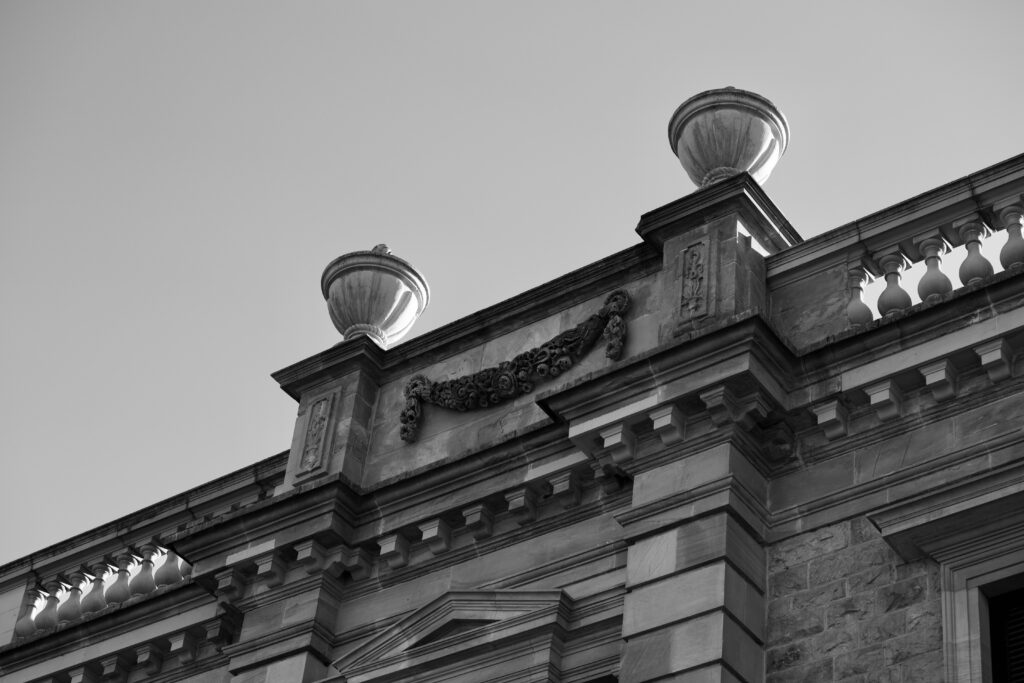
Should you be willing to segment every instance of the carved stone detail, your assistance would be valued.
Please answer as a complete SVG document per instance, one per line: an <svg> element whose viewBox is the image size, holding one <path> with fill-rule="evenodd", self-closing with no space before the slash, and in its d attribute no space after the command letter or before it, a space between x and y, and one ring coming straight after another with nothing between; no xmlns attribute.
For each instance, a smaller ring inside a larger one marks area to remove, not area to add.
<svg viewBox="0 0 1024 683"><path fill-rule="evenodd" d="M701 317L707 314L707 299L706 246L704 242L696 242L684 249L681 256L680 263L682 284L681 309L684 319L689 320Z"/></svg>
<svg viewBox="0 0 1024 683"><path fill-rule="evenodd" d="M531 349L497 365L472 374L448 380L435 382L422 375L413 376L405 388L406 404L401 413L401 438L408 443L415 441L422 413L422 402L453 410L464 411L489 407L533 391L536 382L555 377L568 370L594 346L602 335L606 341L606 356L614 361L621 357L627 329L621 316L629 309L630 297L624 290L617 290L608 296L603 307L584 322L572 329L561 333L538 347Z"/></svg>
<svg viewBox="0 0 1024 683"><path fill-rule="evenodd" d="M302 471L307 472L316 469L322 461L330 412L330 405L331 401L329 397L325 397L316 401L310 408L302 454L300 461L300 467Z"/></svg>

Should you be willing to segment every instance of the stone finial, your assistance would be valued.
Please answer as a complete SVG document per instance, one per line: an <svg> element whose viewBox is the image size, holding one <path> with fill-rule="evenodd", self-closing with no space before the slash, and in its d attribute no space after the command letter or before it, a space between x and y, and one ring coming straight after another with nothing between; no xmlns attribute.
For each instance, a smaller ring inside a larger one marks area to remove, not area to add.
<svg viewBox="0 0 1024 683"><path fill-rule="evenodd" d="M685 101L671 117L668 130L670 144L691 180L701 188L746 171L761 185L766 181L788 145L789 129L785 118L772 102L758 94L730 87L703 92Z"/></svg>
<svg viewBox="0 0 1024 683"><path fill-rule="evenodd" d="M335 259L326 267L321 280L322 293L327 301L330 315L335 326L345 339L367 335L385 349L391 346L407 333L429 302L429 287L421 274L406 261L393 255L387 245L379 244L371 250L352 252Z"/></svg>

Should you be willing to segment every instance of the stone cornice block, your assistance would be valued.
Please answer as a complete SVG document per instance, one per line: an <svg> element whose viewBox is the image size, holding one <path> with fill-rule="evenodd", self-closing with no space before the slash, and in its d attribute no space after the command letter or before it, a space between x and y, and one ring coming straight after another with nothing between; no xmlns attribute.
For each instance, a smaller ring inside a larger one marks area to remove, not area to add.
<svg viewBox="0 0 1024 683"><path fill-rule="evenodd" d="M564 508L570 508L579 505L581 494L581 489L578 476L575 470L567 470L556 474L548 478L548 482L551 487L552 496L559 501Z"/></svg>
<svg viewBox="0 0 1024 683"><path fill-rule="evenodd" d="M946 358L918 367L919 371L924 378L926 385L937 402L943 402L955 398L957 389L958 371L950 359Z"/></svg>
<svg viewBox="0 0 1024 683"><path fill-rule="evenodd" d="M380 557L385 560L389 567L393 569L397 569L407 565L409 558L409 542L407 538L399 533L393 533L380 538L377 542L380 547Z"/></svg>
<svg viewBox="0 0 1024 683"><path fill-rule="evenodd" d="M491 536L493 532L493 515L487 506L481 502L462 509L462 513L465 521L465 526L470 530L475 540L482 540Z"/></svg>
<svg viewBox="0 0 1024 683"><path fill-rule="evenodd" d="M518 524L523 525L529 524L536 519L538 511L538 505L537 496L534 490L529 487L521 487L505 494L505 498L508 503L508 509Z"/></svg>
<svg viewBox="0 0 1024 683"><path fill-rule="evenodd" d="M220 601L229 603L233 602L241 597L244 591L246 582L244 573L241 568L236 566L224 568L214 574L215 586L215 593Z"/></svg>
<svg viewBox="0 0 1024 683"><path fill-rule="evenodd" d="M435 518L419 524L419 527L422 534L422 540L426 543L432 554L437 555L441 554L447 551L451 548L451 528L443 519Z"/></svg>
<svg viewBox="0 0 1024 683"><path fill-rule="evenodd" d="M903 395L895 381L891 378L874 384L866 386L863 389L868 396L870 403L880 420L885 421L897 418L901 415L903 403Z"/></svg>
<svg viewBox="0 0 1024 683"><path fill-rule="evenodd" d="M743 224L762 245L771 253L782 251L803 241L782 213L749 174L744 172L686 196L671 203L643 214L635 230L641 238L660 249L668 239L704 224L716 217L732 213L737 214Z"/></svg>
<svg viewBox="0 0 1024 683"><path fill-rule="evenodd" d="M287 562L283 556L282 552L278 550L274 550L254 557L253 561L256 565L256 577L257 581L266 587L271 588L279 586L283 584L287 567Z"/></svg>
<svg viewBox="0 0 1024 683"><path fill-rule="evenodd" d="M170 635L168 638L169 645L168 650L168 656L176 658L180 664L188 664L196 660L198 642L196 638L190 631L183 631L178 633Z"/></svg>
<svg viewBox="0 0 1024 683"><path fill-rule="evenodd" d="M163 665L165 654L165 648L157 641L153 641L136 646L135 650L137 666L142 667L147 674L152 675L159 673Z"/></svg>
<svg viewBox="0 0 1024 683"><path fill-rule="evenodd" d="M127 678L129 672L132 666L132 662L124 653L118 653L103 658L99 660L100 672L103 680L118 683L123 683Z"/></svg>
<svg viewBox="0 0 1024 683"><path fill-rule="evenodd" d="M635 458L637 445L636 438L630 426L624 422L620 422L599 431L599 435L602 441L602 448L616 465L621 466Z"/></svg>
<svg viewBox="0 0 1024 683"><path fill-rule="evenodd" d="M666 404L649 411L648 416L651 421L653 430L659 437L663 445L667 446L682 440L684 432L685 420L682 412L675 404Z"/></svg>
<svg viewBox="0 0 1024 683"><path fill-rule="evenodd" d="M364 578L369 575L372 564L371 556L364 548L350 548L349 546L342 544L335 553L336 559L335 564L341 567L342 571L347 571L353 579L359 579Z"/></svg>
<svg viewBox="0 0 1024 683"><path fill-rule="evenodd" d="M67 671L67 679L68 683L99 683L101 679L99 672L95 666L91 664L75 667Z"/></svg>
<svg viewBox="0 0 1024 683"><path fill-rule="evenodd" d="M834 440L847 434L848 420L846 408L840 400L832 399L810 407L811 412L815 415L818 424L823 430L827 439Z"/></svg>
<svg viewBox="0 0 1024 683"><path fill-rule="evenodd" d="M1006 338L997 338L973 347L974 352L979 356L983 368L992 382L998 382L1010 377L1012 373L1013 355L1013 350Z"/></svg>
<svg viewBox="0 0 1024 683"><path fill-rule="evenodd" d="M293 545L293 549L295 553L295 563L305 568L307 574L315 574L324 570L326 565L328 552L323 545L314 539L307 539Z"/></svg>

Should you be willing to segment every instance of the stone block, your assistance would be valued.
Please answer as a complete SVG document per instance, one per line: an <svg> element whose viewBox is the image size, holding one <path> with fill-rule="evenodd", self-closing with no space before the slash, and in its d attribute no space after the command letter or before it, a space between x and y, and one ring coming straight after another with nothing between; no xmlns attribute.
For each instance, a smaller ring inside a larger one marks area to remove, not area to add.
<svg viewBox="0 0 1024 683"><path fill-rule="evenodd" d="M1008 378L1012 374L1013 350L1005 338L998 338L973 347L974 352L978 355L983 368L992 382L998 382Z"/></svg>
<svg viewBox="0 0 1024 683"><path fill-rule="evenodd" d="M734 518L725 512L699 519L638 541L628 549L627 584L634 587L648 581L722 558L727 558L740 572L743 576L760 590L764 590L765 558L764 550Z"/></svg>
<svg viewBox="0 0 1024 683"><path fill-rule="evenodd" d="M846 435L848 430L848 418L846 408L840 400L832 399L810 407L815 416L818 424L824 432L826 439L834 440Z"/></svg>
<svg viewBox="0 0 1024 683"><path fill-rule="evenodd" d="M797 611L822 607L828 604L846 597L846 580L840 579L806 590L796 592L791 594L793 609Z"/></svg>
<svg viewBox="0 0 1024 683"><path fill-rule="evenodd" d="M820 586L840 579L844 579L849 575L872 567L885 566L894 563L897 559L894 552L884 541L880 540L844 548L831 554L811 560L809 566L809 585L813 587Z"/></svg>
<svg viewBox="0 0 1024 683"><path fill-rule="evenodd" d="M667 446L677 442L683 438L685 422L682 412L673 404L667 404L649 411L648 416L651 421L653 431L658 435L663 445Z"/></svg>
<svg viewBox="0 0 1024 683"><path fill-rule="evenodd" d="M859 628L858 623L863 621L882 612L878 604L877 593L865 593L849 597L831 604L825 609L827 628Z"/></svg>
<svg viewBox="0 0 1024 683"><path fill-rule="evenodd" d="M889 612L907 607L925 600L928 596L926 577L918 576L883 587L878 590L878 604L883 611Z"/></svg>
<svg viewBox="0 0 1024 683"><path fill-rule="evenodd" d="M842 522L837 524L824 527L786 539L771 546L768 552L768 567L770 572L775 572L807 562L812 559L831 554L848 546L850 542L850 526L848 522Z"/></svg>
<svg viewBox="0 0 1024 683"><path fill-rule="evenodd" d="M770 574L768 578L768 589L770 598L776 598L794 593L808 588L808 565L804 563Z"/></svg>
<svg viewBox="0 0 1024 683"><path fill-rule="evenodd" d="M810 610L798 612L792 611L790 602L786 600L775 601L769 605L768 617L767 644L775 646L824 632L825 622L822 609Z"/></svg>
<svg viewBox="0 0 1024 683"><path fill-rule="evenodd" d="M722 611L717 611L626 640L619 675L619 683L643 683L721 661L738 673L741 680L755 682L763 679L764 656L760 647L732 618Z"/></svg>
<svg viewBox="0 0 1024 683"><path fill-rule="evenodd" d="M867 645L881 644L893 638L906 634L906 615L905 611L900 610L866 618L859 626L859 631L862 644Z"/></svg>
<svg viewBox="0 0 1024 683"><path fill-rule="evenodd" d="M730 444L726 443L638 474L634 480L633 505L637 507L656 500L687 491L729 475L735 476L756 495L764 495L768 489L765 480L753 467L744 455Z"/></svg>
<svg viewBox="0 0 1024 683"><path fill-rule="evenodd" d="M628 593L625 599L623 622L623 636L629 637L718 608L725 608L754 635L764 640L764 601L762 595L731 566L722 560L645 585Z"/></svg>
<svg viewBox="0 0 1024 683"><path fill-rule="evenodd" d="M767 677L767 683L819 683L833 680L833 660L829 658L807 665L771 674Z"/></svg>
<svg viewBox="0 0 1024 683"><path fill-rule="evenodd" d="M863 647L854 651L836 656L834 666L834 673L837 680L844 680L859 675L870 676L872 680L879 680L878 676L887 669L882 645L874 645L867 647Z"/></svg>

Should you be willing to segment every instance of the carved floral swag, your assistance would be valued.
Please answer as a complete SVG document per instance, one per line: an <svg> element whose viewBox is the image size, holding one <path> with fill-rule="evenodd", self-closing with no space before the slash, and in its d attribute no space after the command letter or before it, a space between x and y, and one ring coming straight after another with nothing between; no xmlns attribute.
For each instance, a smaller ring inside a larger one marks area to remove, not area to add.
<svg viewBox="0 0 1024 683"><path fill-rule="evenodd" d="M407 442L415 441L422 414L422 403L429 403L445 408L462 411L488 407L531 392L536 382L559 376L587 353L602 335L606 342L606 357L617 361L621 356L626 335L626 327L622 317L630 305L630 296L624 291L618 290L611 293L600 310L578 326L559 334L542 345L524 352L507 361L472 374L444 381L434 382L422 375L413 376L405 387L406 404L401 413L401 438Z"/></svg>

